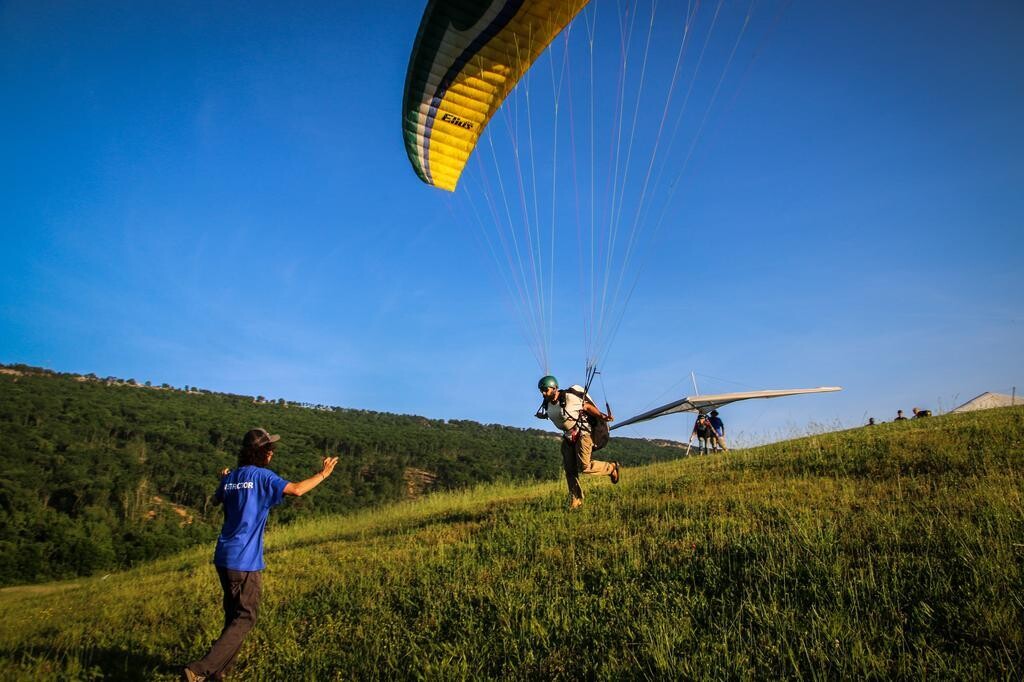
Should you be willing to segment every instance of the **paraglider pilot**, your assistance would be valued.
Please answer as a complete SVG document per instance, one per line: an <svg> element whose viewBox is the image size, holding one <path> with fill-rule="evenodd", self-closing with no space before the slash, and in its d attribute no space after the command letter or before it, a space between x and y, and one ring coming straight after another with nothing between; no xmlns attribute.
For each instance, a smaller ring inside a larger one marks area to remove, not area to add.
<svg viewBox="0 0 1024 682"><path fill-rule="evenodd" d="M561 441L561 451L569 495L569 509L578 509L583 503L584 494L580 482L580 474L607 475L613 484L617 484L620 478L620 464L616 462L606 462L592 459L594 445L588 417L608 422L614 419L613 415L603 413L593 402L586 398L583 388L572 387L566 390L559 390L557 379L549 374L540 379L538 387L544 399L544 403L538 412L537 417L550 419L563 433Z"/></svg>

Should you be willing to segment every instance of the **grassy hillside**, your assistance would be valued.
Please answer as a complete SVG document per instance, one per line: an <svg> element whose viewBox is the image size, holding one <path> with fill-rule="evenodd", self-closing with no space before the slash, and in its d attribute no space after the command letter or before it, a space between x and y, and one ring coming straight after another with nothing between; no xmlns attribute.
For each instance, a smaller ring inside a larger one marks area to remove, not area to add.
<svg viewBox="0 0 1024 682"><path fill-rule="evenodd" d="M149 387L126 381L60 374L22 366L0 366L0 553L0 586L68 578L124 568L216 539L222 512L209 504L221 468L234 466L242 435L253 426L263 426L284 436L273 466L283 477L296 481L313 474L326 454L340 457L330 487L300 500L290 500L273 518L276 523L376 506L438 490L453 490L483 482L546 480L560 475L557 435L550 429L523 429L456 420L432 420L421 417L266 400L261 396L215 394L195 388ZM602 456L632 465L681 456L679 445L616 437ZM520 407L532 413L534 403Z"/></svg>
<svg viewBox="0 0 1024 682"><path fill-rule="evenodd" d="M1009 408L826 434L741 452L626 469L620 486L589 480L587 503L579 513L567 513L561 483L490 485L459 493L445 493L380 509L299 522L269 531L264 603L260 621L245 645L237 672L240 679L542 678L812 679L1021 679L1024 668L1024 408ZM213 547L203 547L110 577L0 590L0 677L7 679L172 679L177 667L202 653L219 631L219 589L209 560Z"/></svg>

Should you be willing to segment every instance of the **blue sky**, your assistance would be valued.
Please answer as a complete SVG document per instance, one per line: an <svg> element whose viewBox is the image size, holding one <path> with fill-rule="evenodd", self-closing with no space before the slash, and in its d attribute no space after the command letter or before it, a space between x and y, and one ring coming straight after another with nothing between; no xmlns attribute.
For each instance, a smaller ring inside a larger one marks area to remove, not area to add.
<svg viewBox="0 0 1024 682"><path fill-rule="evenodd" d="M6 191L0 210L0 361L360 408L533 427L539 368L493 262L466 211L477 195L444 193L421 184L409 167L400 130L403 79L422 9L419 3L174 3L14 2L0 4L0 172ZM984 391L1024 391L1024 126L1024 7L1018 2L796 2L780 15L762 10L745 40L675 191L667 180L653 188L668 205L663 226L648 230L637 285L602 367L597 391L622 418L691 392L691 370L704 392L841 384L843 393L742 404L722 412L732 433L753 439L892 418L897 408L947 409ZM581 381L585 359L577 310L557 306L548 367L565 383ZM554 264L560 282L576 284L578 242L574 228L561 231ZM690 418L671 417L628 429L629 435L687 438ZM594 0L587 16L603 30L627 4ZM668 82L675 54L653 52L647 79ZM709 60L724 66L730 41L713 39ZM616 70L600 61L596 83L614 82ZM589 83L585 68L571 73L579 98ZM548 138L538 113L538 142Z"/></svg>

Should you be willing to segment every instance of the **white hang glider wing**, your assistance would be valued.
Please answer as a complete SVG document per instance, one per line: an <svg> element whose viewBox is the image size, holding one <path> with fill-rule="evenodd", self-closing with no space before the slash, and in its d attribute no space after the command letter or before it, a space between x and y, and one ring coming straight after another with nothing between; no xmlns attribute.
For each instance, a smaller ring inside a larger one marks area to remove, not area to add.
<svg viewBox="0 0 1024 682"><path fill-rule="evenodd" d="M660 417L665 415L684 412L704 413L730 403L750 399L762 399L807 394L831 392L839 391L842 387L819 387L815 388L741 392L711 395L702 395L688 396L615 424L610 429L614 429Z"/></svg>

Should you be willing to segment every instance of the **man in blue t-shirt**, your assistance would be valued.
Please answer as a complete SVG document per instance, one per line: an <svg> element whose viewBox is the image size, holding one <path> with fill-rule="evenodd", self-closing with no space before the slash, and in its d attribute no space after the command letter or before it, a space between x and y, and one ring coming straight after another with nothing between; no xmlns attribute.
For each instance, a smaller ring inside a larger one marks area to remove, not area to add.
<svg viewBox="0 0 1024 682"><path fill-rule="evenodd" d="M300 483L288 482L267 468L273 456L275 445L281 438L259 427L246 433L235 472L226 469L221 472L221 482L215 494L215 504L223 504L225 517L214 555L214 561L223 591L224 629L205 657L186 666L181 677L187 682L222 679L235 660L246 635L255 623L261 589L261 571L265 566L263 556L263 538L269 510L283 500L284 495L300 496L310 491L330 476L337 462L337 457L324 458L321 471Z"/></svg>
<svg viewBox="0 0 1024 682"><path fill-rule="evenodd" d="M725 432L723 420L718 416L718 410L712 410L710 414L709 422L713 430L713 440L715 445L715 449L719 449L723 451L728 451L725 441Z"/></svg>

